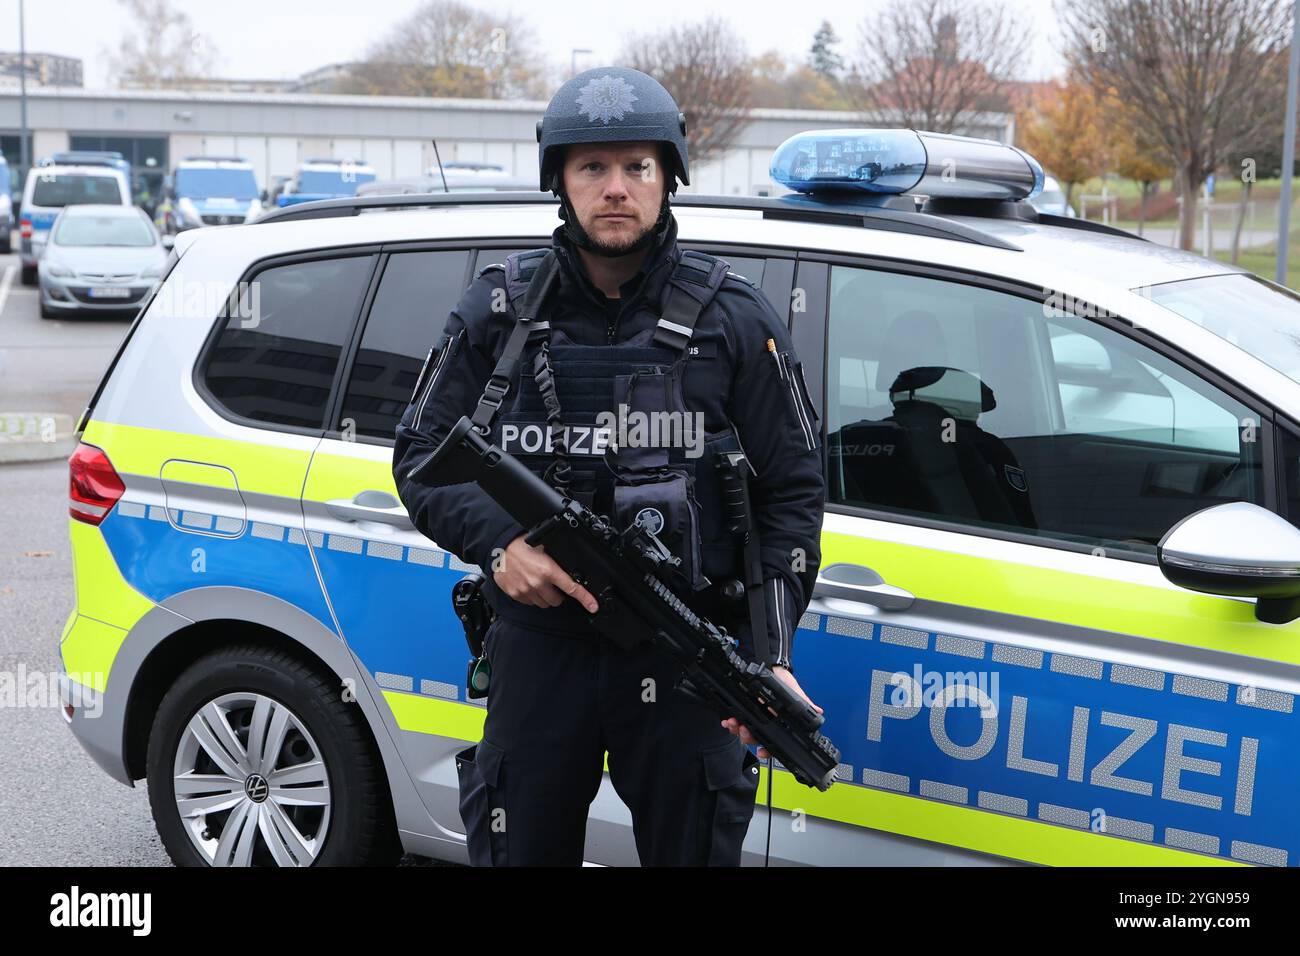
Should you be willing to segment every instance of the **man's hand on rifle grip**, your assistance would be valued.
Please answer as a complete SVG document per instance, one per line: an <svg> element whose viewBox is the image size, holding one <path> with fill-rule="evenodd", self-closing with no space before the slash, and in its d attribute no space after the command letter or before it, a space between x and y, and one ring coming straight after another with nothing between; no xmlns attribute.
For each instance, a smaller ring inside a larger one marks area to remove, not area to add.
<svg viewBox="0 0 1300 956"><path fill-rule="evenodd" d="M494 581L512 600L542 608L559 606L567 596L576 599L591 615L597 612L599 605L593 595L563 570L544 550L543 546L534 547L526 542L526 534L520 534L510 542L500 560L500 569L493 572Z"/></svg>
<svg viewBox="0 0 1300 956"><path fill-rule="evenodd" d="M770 753L750 733L747 727L739 723L737 718L731 717L721 721L721 726L740 737L741 741L747 746L758 744L757 755L759 759L768 759ZM794 676L786 667L775 666L770 668L775 676L809 703L819 714L823 713L823 708L813 703L803 690Z"/></svg>

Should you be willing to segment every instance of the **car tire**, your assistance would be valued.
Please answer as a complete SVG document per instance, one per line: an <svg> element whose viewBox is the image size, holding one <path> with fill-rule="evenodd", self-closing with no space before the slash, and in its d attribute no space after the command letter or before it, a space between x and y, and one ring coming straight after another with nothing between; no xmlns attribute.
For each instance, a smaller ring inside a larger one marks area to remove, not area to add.
<svg viewBox="0 0 1300 956"><path fill-rule="evenodd" d="M12 242L10 230L0 230L0 254L7 255L12 253Z"/></svg>
<svg viewBox="0 0 1300 956"><path fill-rule="evenodd" d="M37 267L34 265L31 266L23 265L21 269L21 283L25 286L34 286L37 282Z"/></svg>
<svg viewBox="0 0 1300 956"><path fill-rule="evenodd" d="M150 733L146 768L150 803L157 830L170 857L177 866L252 865L388 865L396 862L401 853L383 768L358 703L344 700L337 678L283 650L242 643L221 648L200 658L180 675L159 704ZM259 761L244 749L257 721L262 742L274 733L280 742L270 759Z"/></svg>

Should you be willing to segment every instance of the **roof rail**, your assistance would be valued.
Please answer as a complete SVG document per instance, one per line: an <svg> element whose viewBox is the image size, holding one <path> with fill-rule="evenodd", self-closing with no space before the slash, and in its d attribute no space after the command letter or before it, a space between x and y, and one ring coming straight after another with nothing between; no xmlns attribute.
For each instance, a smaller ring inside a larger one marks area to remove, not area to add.
<svg viewBox="0 0 1300 956"><path fill-rule="evenodd" d="M996 219L1010 219L1104 234L1145 241L1150 241L1134 233L1112 226L1080 218L1063 216L1039 211L1028 201L999 201L976 199L942 198L929 198L920 209L924 212L939 216L966 216Z"/></svg>
<svg viewBox="0 0 1300 956"><path fill-rule="evenodd" d="M874 202L851 202L811 201L790 197L752 197L692 195L674 197L673 205L678 207L737 209L757 211L765 218L809 222L825 222L962 241L1010 251L1022 251L1019 246L965 224L953 222L940 216L915 211L915 204L910 196ZM555 205L559 201L550 193L527 191L362 196L315 201L274 209L256 219L257 223L281 222L353 216L369 211L488 205Z"/></svg>

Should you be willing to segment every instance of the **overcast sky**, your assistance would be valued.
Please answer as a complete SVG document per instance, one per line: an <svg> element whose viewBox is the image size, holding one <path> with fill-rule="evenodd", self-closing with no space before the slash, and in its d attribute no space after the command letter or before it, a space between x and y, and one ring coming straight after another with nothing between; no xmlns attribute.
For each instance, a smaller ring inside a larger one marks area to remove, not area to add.
<svg viewBox="0 0 1300 956"><path fill-rule="evenodd" d="M358 58L372 41L423 3L419 0L178 0L175 4L189 15L197 30L211 40L218 52L216 74L234 78L291 78L321 65ZM744 37L752 54L775 48L802 58L820 21L828 18L841 38L840 53L850 55L857 44L859 23L895 0L821 0L655 0L644 8L655 10L657 23L701 18L711 14L729 18ZM578 67L595 66L616 53L626 32L651 30L655 24L637 22L637 5L601 0L547 0L542 4L503 0L466 0L470 5L488 12L522 11L552 61L567 68L572 48L587 48L595 52L578 57ZM26 0L26 43L29 50L75 56L84 60L86 87L97 88L108 85L103 53L115 47L132 26L116 0ZM1060 72L1055 18L1050 0L1007 0L1021 15L1037 42L1024 79L1042 79ZM18 0L0 0L0 50L18 50Z"/></svg>

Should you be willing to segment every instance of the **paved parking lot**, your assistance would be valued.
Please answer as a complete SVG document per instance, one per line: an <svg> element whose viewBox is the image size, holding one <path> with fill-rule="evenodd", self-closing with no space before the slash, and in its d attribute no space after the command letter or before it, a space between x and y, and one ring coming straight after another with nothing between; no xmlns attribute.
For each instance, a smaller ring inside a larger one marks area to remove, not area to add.
<svg viewBox="0 0 1300 956"><path fill-rule="evenodd" d="M67 469L63 459L41 462L0 465L0 524L0 682L0 726L0 804L6 824L0 828L0 865L169 865L153 827L144 788L129 789L112 780L93 763L65 727L49 679L58 669L57 640L73 602L73 581L67 529ZM19 283L17 255L0 257L0 412L52 412L78 416L129 324L128 319L41 320L36 291Z"/></svg>

